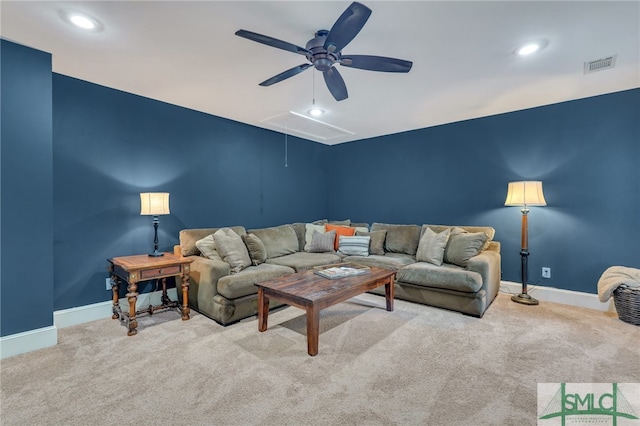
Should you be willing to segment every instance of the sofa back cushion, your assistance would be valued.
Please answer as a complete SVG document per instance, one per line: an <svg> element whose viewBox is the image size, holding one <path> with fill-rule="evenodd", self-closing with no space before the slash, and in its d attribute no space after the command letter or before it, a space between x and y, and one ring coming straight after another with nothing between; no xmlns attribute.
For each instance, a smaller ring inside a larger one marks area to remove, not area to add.
<svg viewBox="0 0 640 426"><path fill-rule="evenodd" d="M444 262L460 266L465 267L468 259L475 256L489 247L495 235L495 228L486 226L462 226L432 225L426 224L422 226L421 237L428 228L437 233L442 232L447 229L451 230L450 238L448 240L444 255Z"/></svg>
<svg viewBox="0 0 640 426"><path fill-rule="evenodd" d="M267 254L267 258L271 258L280 257L289 254L295 253L299 251L299 245L298 238L292 224L286 224L281 226L258 229L249 230L249 232L255 235L261 240L265 247Z"/></svg>
<svg viewBox="0 0 640 426"><path fill-rule="evenodd" d="M373 223L371 227L371 231L386 230L385 249L388 252L408 254L414 256L416 253L421 233L421 227L417 225L401 225L395 224Z"/></svg>
<svg viewBox="0 0 640 426"><path fill-rule="evenodd" d="M487 235L488 239L483 250L487 248L490 242L494 239L495 235L495 230L493 227L485 226L462 226L440 225L434 225L426 224L422 226L421 232L421 236L423 235L427 227L433 230L434 232L439 233L449 228L460 228L468 232L472 233L483 232Z"/></svg>
<svg viewBox="0 0 640 426"><path fill-rule="evenodd" d="M182 256L200 255L201 254L200 250L196 246L196 242L216 232L219 228L198 228L196 229L185 229L180 231L179 235L180 247ZM247 232L243 226L230 227L239 235L243 235Z"/></svg>
<svg viewBox="0 0 640 426"><path fill-rule="evenodd" d="M298 239L299 246L298 251L304 251L305 242L306 224L301 222L297 222L292 224L292 228L293 227Z"/></svg>

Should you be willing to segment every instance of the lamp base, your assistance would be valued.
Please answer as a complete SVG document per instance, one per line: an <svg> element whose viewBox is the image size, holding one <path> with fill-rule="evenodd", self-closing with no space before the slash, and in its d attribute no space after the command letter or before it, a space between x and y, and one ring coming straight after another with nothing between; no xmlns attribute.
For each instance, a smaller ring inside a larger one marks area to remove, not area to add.
<svg viewBox="0 0 640 426"><path fill-rule="evenodd" d="M530 305L538 305L539 301L536 299L527 294L520 293L522 294L514 295L511 298L512 301L523 304Z"/></svg>
<svg viewBox="0 0 640 426"><path fill-rule="evenodd" d="M153 253L149 253L148 256L153 257L159 257L164 256L164 253L162 252L154 251Z"/></svg>

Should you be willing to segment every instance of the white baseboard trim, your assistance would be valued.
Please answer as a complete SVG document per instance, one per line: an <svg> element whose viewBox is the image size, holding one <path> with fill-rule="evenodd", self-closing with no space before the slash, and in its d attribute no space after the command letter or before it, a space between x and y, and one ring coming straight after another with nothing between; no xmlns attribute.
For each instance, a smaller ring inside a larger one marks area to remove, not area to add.
<svg viewBox="0 0 640 426"><path fill-rule="evenodd" d="M112 315L112 300L88 305L71 308L54 312L54 323L56 327L63 328L105 318L110 318ZM161 302L162 291L156 291L138 295L136 306L138 310L151 304L158 306ZM128 302L126 298L119 299L119 304L124 313L129 311ZM177 300L177 292L175 288L167 289L167 294L171 300Z"/></svg>
<svg viewBox="0 0 640 426"><path fill-rule="evenodd" d="M10 357L37 350L57 345L57 329L55 325L0 337L0 359L4 359Z"/></svg>
<svg viewBox="0 0 640 426"><path fill-rule="evenodd" d="M539 300L598 310L608 312L616 312L613 298L605 303L600 302L597 294L586 293L550 287L529 285L527 293ZM522 284L508 281L501 281L501 290L513 294L519 294L522 290Z"/></svg>
<svg viewBox="0 0 640 426"><path fill-rule="evenodd" d="M54 325L11 335L0 337L0 360L9 357L57 345L57 330L75 325L106 318L110 318L112 314L112 300L56 311L54 313ZM150 304L157 305L161 304L161 290L156 292L140 294L137 299L136 309L140 310ZM123 312L128 312L128 302L126 298L122 298L118 301ZM177 300L177 291L174 287L167 290L168 296L173 300Z"/></svg>

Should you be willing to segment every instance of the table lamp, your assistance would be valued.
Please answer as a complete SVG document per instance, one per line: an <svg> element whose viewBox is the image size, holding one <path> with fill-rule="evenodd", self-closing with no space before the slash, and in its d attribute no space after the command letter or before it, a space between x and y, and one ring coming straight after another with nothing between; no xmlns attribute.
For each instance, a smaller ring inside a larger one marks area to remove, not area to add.
<svg viewBox="0 0 640 426"><path fill-rule="evenodd" d="M158 229L159 221L158 216L163 215L170 214L169 205L169 193L163 192L154 192L150 193L140 193L141 208L140 215L153 215L154 237L154 251L148 255L154 257L159 257L164 255L164 253L158 251Z"/></svg>
<svg viewBox="0 0 640 426"><path fill-rule="evenodd" d="M519 295L514 295L510 298L515 302L530 305L538 305L539 301L527 294L528 266L528 221L527 219L529 210L527 206L546 206L546 202L544 198L541 181L518 181L518 182L508 182L508 191L505 203L505 206L517 206L521 207L522 216L521 237L521 269L522 291Z"/></svg>

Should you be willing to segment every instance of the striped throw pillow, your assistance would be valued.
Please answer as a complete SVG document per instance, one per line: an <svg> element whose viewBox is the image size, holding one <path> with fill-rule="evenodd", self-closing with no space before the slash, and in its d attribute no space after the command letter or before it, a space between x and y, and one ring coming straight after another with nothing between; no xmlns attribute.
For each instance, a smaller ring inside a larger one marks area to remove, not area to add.
<svg viewBox="0 0 640 426"><path fill-rule="evenodd" d="M370 236L339 236L339 252L347 255L362 256L369 256L369 248Z"/></svg>

